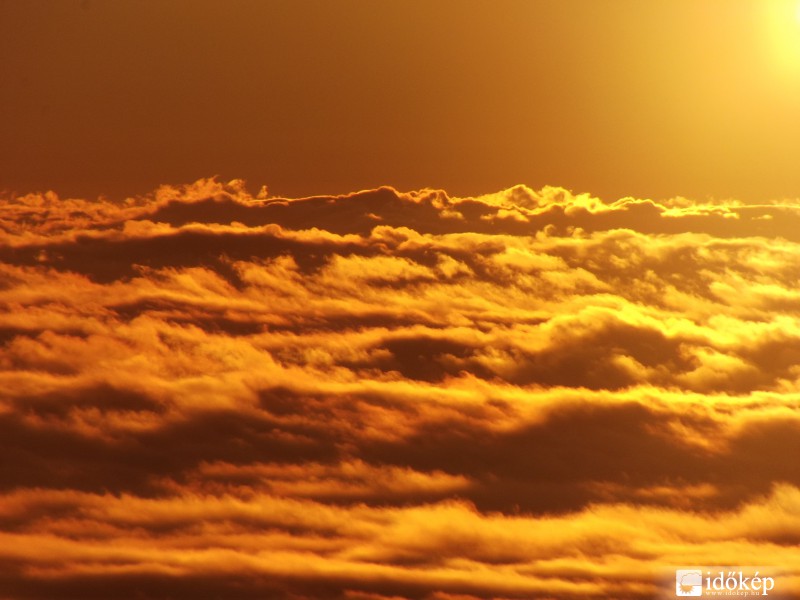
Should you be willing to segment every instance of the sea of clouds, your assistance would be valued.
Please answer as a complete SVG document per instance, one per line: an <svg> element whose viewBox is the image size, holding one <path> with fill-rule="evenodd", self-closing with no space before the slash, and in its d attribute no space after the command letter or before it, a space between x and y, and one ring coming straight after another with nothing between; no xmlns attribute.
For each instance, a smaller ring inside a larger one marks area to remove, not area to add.
<svg viewBox="0 0 800 600"><path fill-rule="evenodd" d="M0 598L41 600L53 598L235 598L336 599L649 598L661 593L660 571L675 564L789 565L779 582L783 589L800 589L800 204L626 200L610 203L554 187L535 191L522 186L476 198L454 198L437 189L403 193L387 187L336 197L285 199L250 194L242 182L208 179L121 202L62 199L51 193L3 196L0 206Z"/></svg>

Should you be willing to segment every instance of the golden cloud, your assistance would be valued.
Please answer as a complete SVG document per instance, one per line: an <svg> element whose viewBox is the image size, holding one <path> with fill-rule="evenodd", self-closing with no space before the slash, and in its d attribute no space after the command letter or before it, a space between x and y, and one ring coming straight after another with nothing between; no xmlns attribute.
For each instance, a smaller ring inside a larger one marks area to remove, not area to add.
<svg viewBox="0 0 800 600"><path fill-rule="evenodd" d="M534 191L522 186L478 198L453 198L438 189L404 193L386 187L338 197L279 199L250 195L242 182L202 181L122 202L59 199L54 193L2 198L0 230L0 433L4 450L0 468L0 595L11 598L93 597L380 598L649 598L662 592L659 572L679 564L762 564L782 568L783 588L799 590L800 472L790 458L800 450L800 323L798 214L793 206L624 199L612 204L552 187Z"/></svg>

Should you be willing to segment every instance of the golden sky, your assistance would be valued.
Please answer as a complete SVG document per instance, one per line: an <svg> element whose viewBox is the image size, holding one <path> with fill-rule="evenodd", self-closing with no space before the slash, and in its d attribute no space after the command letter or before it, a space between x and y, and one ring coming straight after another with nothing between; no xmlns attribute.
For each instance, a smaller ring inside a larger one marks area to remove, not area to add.
<svg viewBox="0 0 800 600"><path fill-rule="evenodd" d="M53 189L64 195L119 198L147 192L164 183L184 183L215 174L225 179L244 178L256 189L266 183L275 194L291 196L346 192L389 184L401 189L442 188L461 195L492 192L522 182L533 187L556 185L611 201L628 195L662 200L673 196L731 198L753 201L796 196L800 178L795 159L800 149L800 29L794 0L345 0L166 0L155 2L136 0L6 0L0 3L0 189L19 192Z"/></svg>
<svg viewBox="0 0 800 600"><path fill-rule="evenodd" d="M340 1L0 1L0 418L0 599L457 600L673 598L675 567L756 566L777 582L772 598L800 597L800 177L800 3L786 0Z"/></svg>

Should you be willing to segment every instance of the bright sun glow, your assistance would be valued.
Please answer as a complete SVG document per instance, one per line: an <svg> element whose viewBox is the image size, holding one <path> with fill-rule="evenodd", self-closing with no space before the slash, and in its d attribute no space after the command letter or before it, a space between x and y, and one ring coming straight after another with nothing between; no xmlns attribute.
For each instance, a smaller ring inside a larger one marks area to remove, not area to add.
<svg viewBox="0 0 800 600"><path fill-rule="evenodd" d="M778 72L781 77L793 80L800 79L800 0L777 0L763 3L765 29L764 27L763 34L770 55L768 61Z"/></svg>

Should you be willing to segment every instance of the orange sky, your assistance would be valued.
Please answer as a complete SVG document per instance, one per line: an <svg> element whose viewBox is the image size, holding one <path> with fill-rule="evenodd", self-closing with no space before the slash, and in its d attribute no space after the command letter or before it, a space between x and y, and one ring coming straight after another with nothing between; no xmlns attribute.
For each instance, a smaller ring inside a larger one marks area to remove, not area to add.
<svg viewBox="0 0 800 600"><path fill-rule="evenodd" d="M800 168L800 11L795 0L388 1L0 1L0 410L0 600L264 600L638 600L675 598L675 568L757 569L775 580L771 598L800 597Z"/></svg>
<svg viewBox="0 0 800 600"><path fill-rule="evenodd" d="M292 196L344 192L387 184L403 189L439 187L461 194L485 193L523 182L534 187L556 185L614 200L623 196L764 199L797 196L800 178L795 159L800 149L800 29L792 0L496 0L381 1L273 0L60 1L0 2L0 189L19 192L53 189L64 195L121 197L146 192L163 182L182 183L215 174L246 179L253 188L267 183L274 194Z"/></svg>

